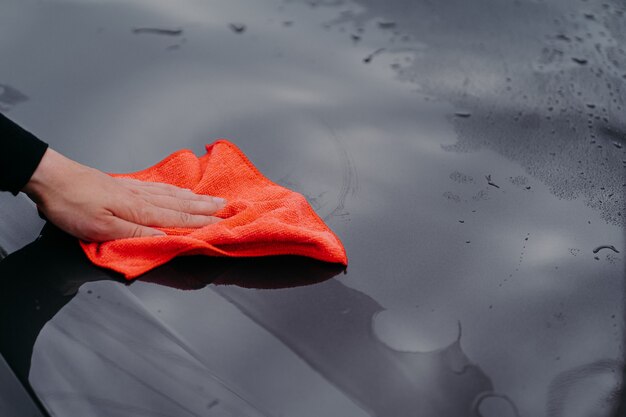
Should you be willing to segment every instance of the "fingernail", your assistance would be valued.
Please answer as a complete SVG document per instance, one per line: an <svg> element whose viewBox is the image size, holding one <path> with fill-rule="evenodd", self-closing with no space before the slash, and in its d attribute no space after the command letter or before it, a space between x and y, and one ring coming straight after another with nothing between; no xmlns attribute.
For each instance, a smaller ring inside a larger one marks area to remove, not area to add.
<svg viewBox="0 0 626 417"><path fill-rule="evenodd" d="M160 231L156 231L152 236L157 237L164 237L168 235L164 232Z"/></svg>
<svg viewBox="0 0 626 417"><path fill-rule="evenodd" d="M226 204L226 200L222 198L217 197L213 197L213 201L217 204L220 205L224 205Z"/></svg>

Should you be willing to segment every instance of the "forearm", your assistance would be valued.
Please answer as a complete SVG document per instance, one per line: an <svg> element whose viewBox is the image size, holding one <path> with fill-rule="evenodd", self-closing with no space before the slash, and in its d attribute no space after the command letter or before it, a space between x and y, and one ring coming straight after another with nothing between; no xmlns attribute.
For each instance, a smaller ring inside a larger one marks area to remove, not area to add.
<svg viewBox="0 0 626 417"><path fill-rule="evenodd" d="M47 150L48 145L1 114L0 115L0 191L10 191L15 195L19 193L28 182L35 171Z"/></svg>

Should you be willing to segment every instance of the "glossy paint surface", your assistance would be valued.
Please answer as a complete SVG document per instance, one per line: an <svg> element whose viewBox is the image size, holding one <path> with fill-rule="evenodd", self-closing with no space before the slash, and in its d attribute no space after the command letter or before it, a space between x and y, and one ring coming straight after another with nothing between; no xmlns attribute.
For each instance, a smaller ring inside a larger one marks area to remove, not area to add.
<svg viewBox="0 0 626 417"><path fill-rule="evenodd" d="M0 5L0 109L71 158L109 172L128 172L149 166L181 147L199 152L215 138L225 137L236 143L268 178L304 194L345 244L351 262L346 273L301 259L238 262L190 259L173 262L129 284L88 264L73 240L51 229L24 250L17 247L36 238L40 221L26 201L1 196L0 242L11 255L1 262L1 352L20 379L30 384L51 414L91 416L483 416L623 416L621 387L624 373L624 238L625 142L626 10L621 2L513 0L447 1L303 1L5 0Z"/></svg>

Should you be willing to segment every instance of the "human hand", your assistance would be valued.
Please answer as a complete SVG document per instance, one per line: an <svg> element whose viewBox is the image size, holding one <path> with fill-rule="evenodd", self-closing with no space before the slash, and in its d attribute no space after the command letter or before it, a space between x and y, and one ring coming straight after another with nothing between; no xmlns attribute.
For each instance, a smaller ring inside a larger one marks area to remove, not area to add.
<svg viewBox="0 0 626 417"><path fill-rule="evenodd" d="M145 182L129 179L115 178L95 169L80 164L69 159L49 148L29 181L23 190L38 206L47 219L61 229L74 236L85 241L98 242L123 238L153 236L162 236L166 234L154 227L170 228L175 227L197 228L222 220L211 215L225 206L225 200L220 198L196 194L188 190L166 184Z"/></svg>

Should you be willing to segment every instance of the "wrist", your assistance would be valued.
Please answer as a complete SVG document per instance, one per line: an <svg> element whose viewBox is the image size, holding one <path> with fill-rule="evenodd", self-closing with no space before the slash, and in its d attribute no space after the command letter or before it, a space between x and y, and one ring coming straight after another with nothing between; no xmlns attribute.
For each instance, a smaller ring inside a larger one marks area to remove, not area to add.
<svg viewBox="0 0 626 417"><path fill-rule="evenodd" d="M29 181L22 190L32 200L39 205L43 204L46 196L52 191L59 187L60 179L62 179L67 166L71 161L49 147L44 154L39 164L33 173Z"/></svg>

